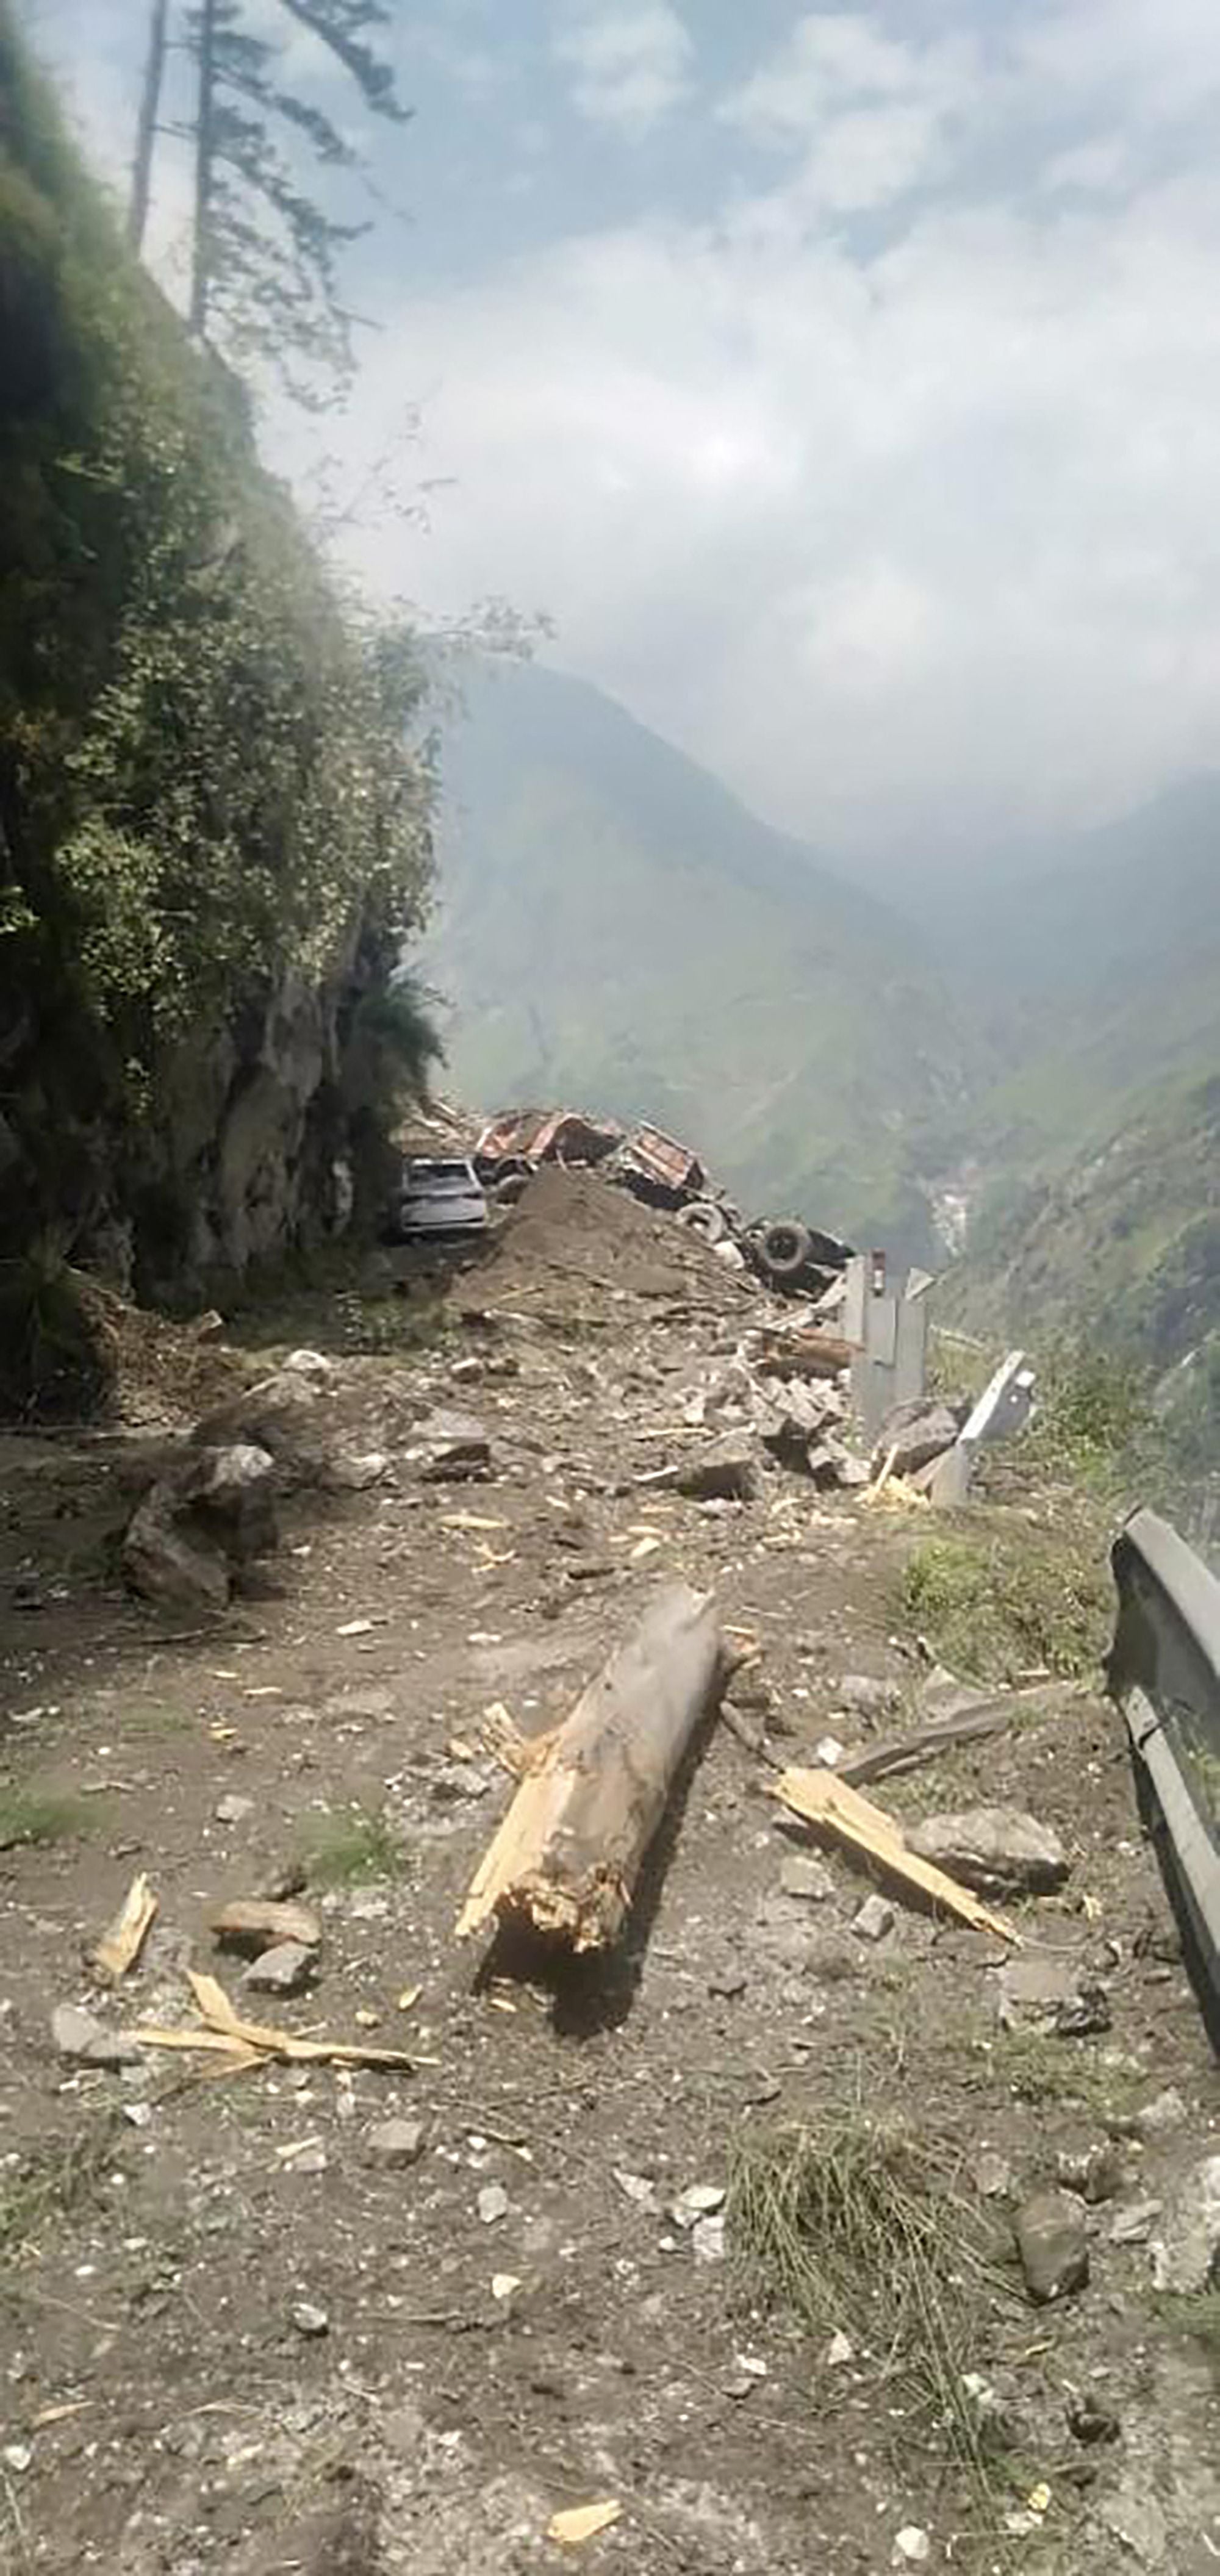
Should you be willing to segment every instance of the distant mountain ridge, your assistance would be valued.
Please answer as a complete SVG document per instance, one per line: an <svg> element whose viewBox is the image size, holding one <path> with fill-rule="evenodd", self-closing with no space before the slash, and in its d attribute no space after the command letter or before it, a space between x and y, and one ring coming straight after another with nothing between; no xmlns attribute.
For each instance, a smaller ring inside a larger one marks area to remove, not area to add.
<svg viewBox="0 0 1220 2576"><path fill-rule="evenodd" d="M978 1060L933 958L901 915L840 879L815 853L754 818L720 783L586 683L530 665L469 676L463 717L449 728L443 749L439 908L426 969L455 1004L449 1045L455 1083L483 1105L562 1099L628 1116L646 1114L690 1138L725 1183L754 1208L793 1211L922 1257L933 1248L928 1203L918 1180L922 1134L962 1109Z"/></svg>

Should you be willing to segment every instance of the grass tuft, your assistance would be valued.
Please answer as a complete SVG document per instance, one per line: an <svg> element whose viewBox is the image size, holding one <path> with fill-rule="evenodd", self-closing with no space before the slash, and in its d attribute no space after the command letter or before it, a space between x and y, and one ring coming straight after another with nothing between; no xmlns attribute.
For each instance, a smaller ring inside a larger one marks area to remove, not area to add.
<svg viewBox="0 0 1220 2576"><path fill-rule="evenodd" d="M97 2201L113 2163L120 2115L107 2112L95 2115L70 2135L42 2142L0 2175L0 2264L15 2262L51 2219L65 2217Z"/></svg>
<svg viewBox="0 0 1220 2576"><path fill-rule="evenodd" d="M322 1889L342 1888L389 1880L399 1875L403 1864L403 1848L384 1813L354 1805L344 1810L310 1820L302 1837L302 1856L310 1885Z"/></svg>
<svg viewBox="0 0 1220 2576"><path fill-rule="evenodd" d="M901 1608L907 1622L927 1637L937 1656L953 1670L986 1680L1009 1682L1034 1669L1069 1678L1083 1677L1098 1666L1112 1629L1112 1597L1104 1551L1093 1533L1075 1532L1065 1525L1043 1530L1015 1520L1009 1527L968 1535L937 1536L920 1543L909 1559L901 1580Z"/></svg>
<svg viewBox="0 0 1220 2576"><path fill-rule="evenodd" d="M95 1819L84 1802L71 1796L25 1791L0 1785L0 1851L21 1847L45 1846L77 1836L89 1830Z"/></svg>
<svg viewBox="0 0 1220 2576"><path fill-rule="evenodd" d="M730 2245L756 2291L789 2310L820 2339L841 2330L877 2364L896 2390L905 2417L904 2443L913 2417L931 2445L948 2453L989 2493L1001 2468L964 2382L992 2307L1013 2290L985 2254L974 2214L946 2185L933 2154L901 2129L875 2126L857 2114L742 2142L734 2159L727 2209Z"/></svg>

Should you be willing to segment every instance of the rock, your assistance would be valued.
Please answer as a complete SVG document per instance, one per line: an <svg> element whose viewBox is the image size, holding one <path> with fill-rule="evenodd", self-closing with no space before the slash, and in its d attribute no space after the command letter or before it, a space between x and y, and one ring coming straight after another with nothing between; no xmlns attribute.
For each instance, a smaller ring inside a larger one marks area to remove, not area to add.
<svg viewBox="0 0 1220 2576"><path fill-rule="evenodd" d="M1091 2394L1069 2401L1067 2409L1067 2422L1072 2435L1084 2445L1110 2444L1119 2438L1121 2426L1118 2414Z"/></svg>
<svg viewBox="0 0 1220 2576"><path fill-rule="evenodd" d="M855 2349L848 2336L839 2329L832 2336L827 2345L823 2356L824 2364L827 2368L836 2369L850 2365L855 2359Z"/></svg>
<svg viewBox="0 0 1220 2576"><path fill-rule="evenodd" d="M122 1567L127 1584L143 1598L165 1606L193 1611L222 1609L229 1603L233 1574L221 1548L213 1541L189 1535L176 1525L163 1488L157 1487L138 1505L123 1540Z"/></svg>
<svg viewBox="0 0 1220 2576"><path fill-rule="evenodd" d="M510 2206L509 2195L502 2185L494 2184L483 2187L478 2194L477 2205L479 2219L485 2225L491 2225L500 2221L507 2213Z"/></svg>
<svg viewBox="0 0 1220 2576"><path fill-rule="evenodd" d="M177 1607L218 1607L228 1602L234 1574L276 1545L273 1459L263 1447L239 1443L198 1449L146 1494L132 1517L123 1543L122 1562L126 1580L143 1597Z"/></svg>
<svg viewBox="0 0 1220 2576"><path fill-rule="evenodd" d="M324 1384L335 1376L336 1372L333 1360L318 1351L306 1348L300 1348L291 1352L282 1363L280 1373L300 1377L316 1384Z"/></svg>
<svg viewBox="0 0 1220 2576"><path fill-rule="evenodd" d="M902 1478L912 1476L954 1445L966 1413L934 1398L916 1398L892 1407L882 1421L873 1454L872 1469L876 1474L895 1450L892 1473Z"/></svg>
<svg viewBox="0 0 1220 2576"><path fill-rule="evenodd" d="M489 1470L491 1458L490 1442L484 1427L475 1417L442 1409L427 1417L414 1431L411 1455L419 1457L421 1474L426 1481L457 1481L485 1475Z"/></svg>
<svg viewBox="0 0 1220 2576"><path fill-rule="evenodd" d="M254 1798L238 1794L230 1794L220 1799L213 1810L216 1821L228 1826L237 1826L242 1824L256 1811Z"/></svg>
<svg viewBox="0 0 1220 2576"><path fill-rule="evenodd" d="M288 1997L303 1991L311 1981L316 1969L316 1950L298 1942L290 1941L280 1943L265 1951L243 1971L241 1985L250 1991Z"/></svg>
<svg viewBox="0 0 1220 2576"><path fill-rule="evenodd" d="M203 1447L236 1443L255 1444L274 1461L277 1483L282 1490L323 1478L329 1450L327 1427L331 1408L322 1400L327 1381L287 1366L228 1399L202 1418L191 1434L192 1444Z"/></svg>
<svg viewBox="0 0 1220 2576"><path fill-rule="evenodd" d="M683 2229L692 2230L700 2219L716 2214L722 2209L727 2194L723 2187L697 2184L688 2187L670 2203L670 2216Z"/></svg>
<svg viewBox="0 0 1220 2576"><path fill-rule="evenodd" d="M324 1480L329 1488L341 1491L363 1491L378 1483L387 1473L391 1464L388 1452L370 1451L365 1453L337 1452L327 1460Z"/></svg>
<svg viewBox="0 0 1220 2576"><path fill-rule="evenodd" d="M817 1904L827 1902L835 1895L835 1882L829 1871L816 1859L802 1853L794 1853L785 1857L781 1864L778 1881L780 1893L786 1898Z"/></svg>
<svg viewBox="0 0 1220 2576"><path fill-rule="evenodd" d="M1069 1873L1069 1861L1056 1834L1027 1813L1006 1807L983 1807L973 1810L936 1814L914 1825L907 1834L908 1848L970 1887L988 1895L1049 1893L1061 1887Z"/></svg>
<svg viewBox="0 0 1220 2576"><path fill-rule="evenodd" d="M312 2302L303 2300L295 2303L290 2312L292 2324L298 2333L308 2339L316 2339L326 2336L329 2331L329 2316L325 2308Z"/></svg>
<svg viewBox="0 0 1220 2576"><path fill-rule="evenodd" d="M1013 2180L1012 2168L1008 2160L996 2151L984 2148L978 2151L969 2168L974 2187L982 2198L1005 2198L1011 2192Z"/></svg>
<svg viewBox="0 0 1220 2576"><path fill-rule="evenodd" d="M328 2161L325 2149L320 2141L310 2141L305 2143L295 2155L284 2160L284 2168L291 2176L319 2176L327 2170Z"/></svg>
<svg viewBox="0 0 1220 2576"><path fill-rule="evenodd" d="M1055 1952L1027 1951L1005 1962L999 1977L999 2019L1004 2029L1016 2027L1023 2021L1052 2019L1060 2005L1071 2002L1078 1990L1078 1960Z"/></svg>
<svg viewBox="0 0 1220 2576"><path fill-rule="evenodd" d="M1122 2153L1112 2140L1099 2141L1084 2152L1060 2152L1057 2161L1057 2179L1063 2187L1076 2193L1093 2207L1114 2198L1122 2187L1125 2171Z"/></svg>
<svg viewBox="0 0 1220 2576"><path fill-rule="evenodd" d="M751 1499L757 1490L757 1465L752 1441L745 1433L716 1440L677 1470L673 1479L675 1490L688 1499Z"/></svg>
<svg viewBox="0 0 1220 2576"><path fill-rule="evenodd" d="M741 1995L748 1987L748 1976L745 1969L733 1962L710 1972L707 1981L707 1989L710 1996L721 1999L733 1999Z"/></svg>
<svg viewBox="0 0 1220 2576"><path fill-rule="evenodd" d="M1026 2282L1032 2300L1038 2304L1049 2304L1084 2287L1089 2277L1089 2257L1084 2215L1079 2202L1060 2190L1050 2189L1038 2194L1023 2206L1016 2219L1016 2238Z"/></svg>
<svg viewBox="0 0 1220 2576"><path fill-rule="evenodd" d="M1108 1992L1099 1979L1087 1978L1082 1980L1076 1994L1059 2005L1054 2016L1053 2028L1057 2036L1064 2038L1080 2038L1100 2035L1110 2030L1112 2023L1112 2012Z"/></svg>
<svg viewBox="0 0 1220 2576"><path fill-rule="evenodd" d="M891 2564L897 2568L927 2564L931 2556L931 2536L920 2527L908 2525L899 2530L894 2539Z"/></svg>
<svg viewBox="0 0 1220 2576"><path fill-rule="evenodd" d="M1185 2124L1188 2114L1181 2092L1170 2086L1135 2113L1136 2133L1145 2140L1158 2138L1168 2135Z"/></svg>
<svg viewBox="0 0 1220 2576"><path fill-rule="evenodd" d="M491 1771L461 1760L440 1760L433 1766L428 1779L429 1794L437 1804L451 1804L466 1800L476 1800L484 1796L491 1785Z"/></svg>
<svg viewBox="0 0 1220 2576"><path fill-rule="evenodd" d="M1128 2204L1117 2212L1111 2222L1108 2233L1110 2243L1142 2245L1148 2243L1154 2224L1161 2214L1163 2205L1159 2199L1151 2198Z"/></svg>
<svg viewBox="0 0 1220 2576"><path fill-rule="evenodd" d="M1198 2161L1182 2178L1168 2203L1160 2238L1152 2247L1153 2278L1156 2289L1189 2296L1220 2288L1220 2154L1212 2154Z"/></svg>
<svg viewBox="0 0 1220 2576"><path fill-rule="evenodd" d="M861 1905L852 1920L850 1929L857 1938L876 1944L885 1938L894 1926L895 1914L893 1906L878 1893L872 1893Z"/></svg>
<svg viewBox="0 0 1220 2576"><path fill-rule="evenodd" d="M295 1902L277 1902L270 1900L238 1900L227 1905L212 1917L211 1928L220 1948L255 1959L285 1943L316 1951L321 1941L321 1927L316 1916L307 1908Z"/></svg>
<svg viewBox="0 0 1220 2576"><path fill-rule="evenodd" d="M140 2061L139 2047L121 2032L109 2029L84 2008L73 2005L58 2005L51 2014L51 2035L59 2055L78 2062L98 2066L120 2066Z"/></svg>
<svg viewBox="0 0 1220 2576"><path fill-rule="evenodd" d="M400 2170L418 2162L424 2151L427 2135L426 2123L420 2119L390 2118L369 2131L365 2144L367 2160L371 2165L384 2170Z"/></svg>
<svg viewBox="0 0 1220 2576"><path fill-rule="evenodd" d="M691 2245L696 2263L709 2264L721 2262L725 2254L725 2220L723 2215L710 2215L699 2218L691 2230Z"/></svg>
<svg viewBox="0 0 1220 2576"><path fill-rule="evenodd" d="M903 1694L899 1685L892 1681L867 1675L847 1673L832 1681L829 1686L834 1707L870 1719L878 1719L892 1713L902 1705Z"/></svg>

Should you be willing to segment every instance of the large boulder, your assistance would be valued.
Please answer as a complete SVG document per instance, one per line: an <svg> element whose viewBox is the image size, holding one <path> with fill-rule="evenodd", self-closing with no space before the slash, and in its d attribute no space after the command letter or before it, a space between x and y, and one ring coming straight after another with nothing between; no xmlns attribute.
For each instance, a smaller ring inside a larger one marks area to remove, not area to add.
<svg viewBox="0 0 1220 2576"><path fill-rule="evenodd" d="M880 1427L873 1456L875 1473L894 1452L892 1472L900 1477L912 1476L955 1444L966 1409L957 1409L938 1399L918 1398L894 1406L886 1415Z"/></svg>
<svg viewBox="0 0 1220 2576"><path fill-rule="evenodd" d="M126 1581L144 1598L177 1608L218 1608L228 1603L234 1579L254 1558L273 1549L277 1541L273 1460L263 1448L246 1442L194 1451L146 1494L132 1517L123 1543L122 1562Z"/></svg>
<svg viewBox="0 0 1220 2576"><path fill-rule="evenodd" d="M964 1884L985 1894L1013 1895L1051 1893L1063 1885L1069 1873L1070 1863L1057 1834L1029 1814L1009 1807L982 1807L966 1811L934 1814L912 1827L905 1838L910 1849Z"/></svg>

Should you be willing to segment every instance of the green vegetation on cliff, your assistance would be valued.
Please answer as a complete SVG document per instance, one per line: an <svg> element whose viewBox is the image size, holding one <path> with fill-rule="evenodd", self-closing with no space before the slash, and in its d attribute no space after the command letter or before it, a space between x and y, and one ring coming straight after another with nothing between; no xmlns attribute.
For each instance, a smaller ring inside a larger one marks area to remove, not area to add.
<svg viewBox="0 0 1220 2576"><path fill-rule="evenodd" d="M0 932L0 1253L18 1253L47 1231L74 1260L125 1233L138 1266L160 1279L269 1248L302 1217L311 1160L320 1173L352 1145L343 1058L362 997L382 990L425 908L430 872L429 773L405 746L423 683L408 639L346 620L285 494L259 467L242 390L216 359L192 347L178 318L126 250L107 203L82 167L0 1ZM218 1175L238 1108L247 1132Z"/></svg>

